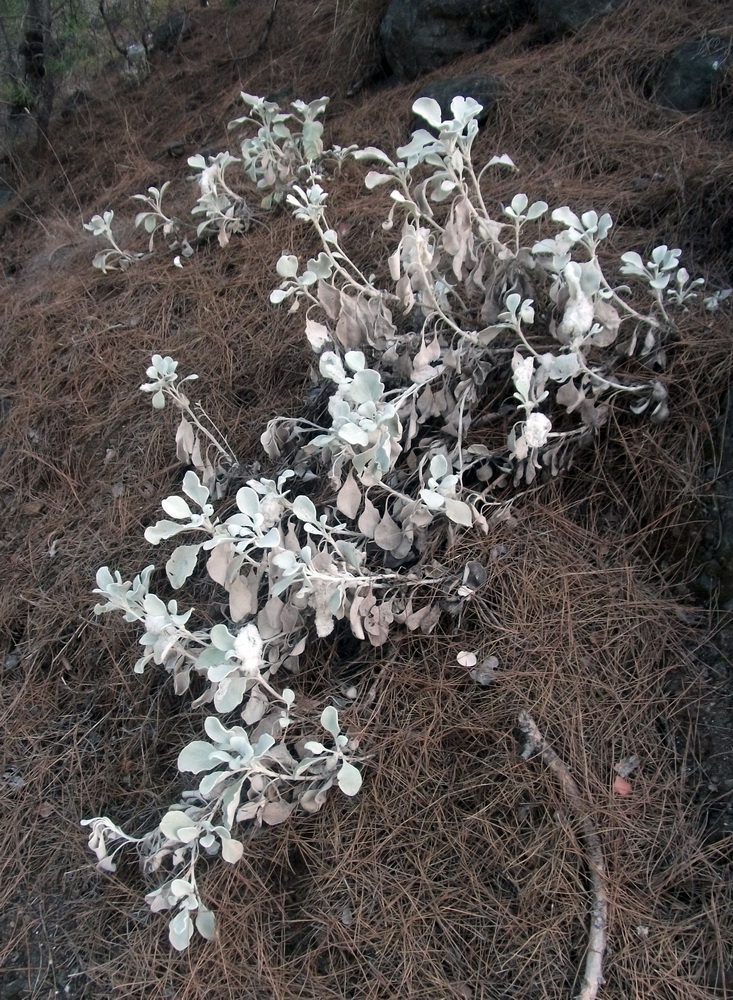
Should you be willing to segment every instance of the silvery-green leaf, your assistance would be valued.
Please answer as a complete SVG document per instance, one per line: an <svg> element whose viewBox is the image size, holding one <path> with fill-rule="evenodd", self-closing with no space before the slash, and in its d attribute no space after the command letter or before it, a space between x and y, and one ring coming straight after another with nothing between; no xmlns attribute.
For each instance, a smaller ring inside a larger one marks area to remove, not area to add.
<svg viewBox="0 0 733 1000"><path fill-rule="evenodd" d="M565 206L553 211L551 217L553 221L560 223L578 231L582 231L583 227L581 221L569 207Z"/></svg>
<svg viewBox="0 0 733 1000"><path fill-rule="evenodd" d="M199 907L194 917L196 929L201 936L207 940L215 940L216 936L215 917L213 911Z"/></svg>
<svg viewBox="0 0 733 1000"><path fill-rule="evenodd" d="M214 742L220 745L228 745L230 733L222 724L216 716L212 715L207 717L204 724L204 727L207 734Z"/></svg>
<svg viewBox="0 0 733 1000"><path fill-rule="evenodd" d="M278 288L273 290L270 294L269 299L272 304L279 304L289 297L290 291L285 290Z"/></svg>
<svg viewBox="0 0 733 1000"><path fill-rule="evenodd" d="M620 270L622 274L633 274L645 277L647 276L647 271L640 256L637 252L630 251L622 254L620 259L622 263Z"/></svg>
<svg viewBox="0 0 733 1000"><path fill-rule="evenodd" d="M180 772L189 771L196 774L209 769L215 764L210 757L214 747L206 741L194 741L182 749L178 758L178 768Z"/></svg>
<svg viewBox="0 0 733 1000"><path fill-rule="evenodd" d="M330 342L331 338L328 328L323 324L306 317L306 328L305 330L306 336L313 350L317 352L321 351L326 344Z"/></svg>
<svg viewBox="0 0 733 1000"><path fill-rule="evenodd" d="M508 295L505 302L506 311L512 319L515 318L517 310L521 303L521 297L518 293L513 293Z"/></svg>
<svg viewBox="0 0 733 1000"><path fill-rule="evenodd" d="M253 749L253 754L256 758L260 758L268 752L275 744L275 739L269 732L265 732L258 739Z"/></svg>
<svg viewBox="0 0 733 1000"><path fill-rule="evenodd" d="M165 396L162 390L158 390L152 397L152 406L156 409L163 409L165 406Z"/></svg>
<svg viewBox="0 0 733 1000"><path fill-rule="evenodd" d="M650 288L659 289L664 289L669 283L671 277L669 273L662 272L649 281Z"/></svg>
<svg viewBox="0 0 733 1000"><path fill-rule="evenodd" d="M534 315L533 300L529 299L525 299L522 303L519 312L519 318L520 322L526 325L531 325L534 321Z"/></svg>
<svg viewBox="0 0 733 1000"><path fill-rule="evenodd" d="M214 696L214 703L216 710L222 714L225 714L237 708L243 700L247 683L247 679L239 675L230 675L220 683Z"/></svg>
<svg viewBox="0 0 733 1000"><path fill-rule="evenodd" d="M190 817L185 813L179 810L170 810L161 819L159 825L160 832L169 839L174 841L178 841L178 832L180 828L189 826L191 821Z"/></svg>
<svg viewBox="0 0 733 1000"><path fill-rule="evenodd" d="M346 380L346 373L340 358L333 352L324 352L321 356L319 362L319 370L322 375L338 384L340 384Z"/></svg>
<svg viewBox="0 0 733 1000"><path fill-rule="evenodd" d="M463 526L470 527L473 522L473 518L470 506L464 502L449 498L445 498L445 508L447 516L455 523Z"/></svg>
<svg viewBox="0 0 733 1000"><path fill-rule="evenodd" d="M223 680L231 674L239 670L239 665L234 659L228 658L219 661L217 664L210 665L207 671L207 677L210 681L215 683Z"/></svg>
<svg viewBox="0 0 733 1000"><path fill-rule="evenodd" d="M505 209L505 213L514 217L521 216L528 204L527 194L520 193L515 195L509 207Z"/></svg>
<svg viewBox="0 0 733 1000"><path fill-rule="evenodd" d="M466 651L460 651L457 655L457 659L458 663L466 667L474 667L477 663L477 657L474 652Z"/></svg>
<svg viewBox="0 0 733 1000"><path fill-rule="evenodd" d="M372 190L381 185L394 180L393 175L371 170L365 175L365 185L367 189Z"/></svg>
<svg viewBox="0 0 733 1000"><path fill-rule="evenodd" d="M192 545L181 545L176 548L166 563L166 574L172 587L176 589L180 588L192 573L196 566L198 554L203 543Z"/></svg>
<svg viewBox="0 0 733 1000"><path fill-rule="evenodd" d="M321 251L317 258L312 258L308 260L307 266L308 270L315 274L318 279L324 280L330 278L333 268L330 257L325 251Z"/></svg>
<svg viewBox="0 0 733 1000"><path fill-rule="evenodd" d="M277 526L273 526L266 534L257 541L258 548L271 548L276 547L281 544L281 539L280 532Z"/></svg>
<svg viewBox="0 0 733 1000"><path fill-rule="evenodd" d="M392 160L381 150L372 146L368 146L361 150L355 150L353 154L354 159L361 161L368 161L375 160L390 166L394 167Z"/></svg>
<svg viewBox="0 0 733 1000"><path fill-rule="evenodd" d="M342 792L349 796L353 796L357 794L362 785L362 776L358 769L348 762L344 761L337 775L337 782Z"/></svg>
<svg viewBox="0 0 733 1000"><path fill-rule="evenodd" d="M227 829L231 829L235 819L236 811L239 806L244 779L242 778L227 787L221 794L221 799L222 821L225 825Z"/></svg>
<svg viewBox="0 0 733 1000"><path fill-rule="evenodd" d="M529 208L526 214L527 221L531 221L539 217L548 210L548 204L543 201L535 201Z"/></svg>
<svg viewBox="0 0 733 1000"><path fill-rule="evenodd" d="M340 553L349 565L356 571L360 570L361 566L359 555L360 551L354 544L343 540L340 540L335 543Z"/></svg>
<svg viewBox="0 0 733 1000"><path fill-rule="evenodd" d="M189 896L193 893L194 889L188 879L182 878L174 878L172 882L169 883L168 890L173 897L174 895L176 899L183 899L184 896Z"/></svg>
<svg viewBox="0 0 733 1000"><path fill-rule="evenodd" d="M569 378L575 377L580 371L581 367L577 353L573 352L556 356L548 352L540 357L541 367L545 370L547 377L557 381L563 381Z"/></svg>
<svg viewBox="0 0 733 1000"><path fill-rule="evenodd" d="M483 109L483 105L476 101L474 98L457 95L452 99L450 107L454 120L464 127L474 119Z"/></svg>
<svg viewBox="0 0 733 1000"><path fill-rule="evenodd" d="M430 466L430 472L432 477L437 480L441 480L448 472L449 468L447 458L442 454L437 454L431 459Z"/></svg>
<svg viewBox="0 0 733 1000"><path fill-rule="evenodd" d="M666 402L662 401L655 407L650 416L651 422L656 424L665 421L669 415L669 409Z"/></svg>
<svg viewBox="0 0 733 1000"><path fill-rule="evenodd" d="M207 504L210 495L207 487L202 484L196 472L190 470L186 472L183 481L183 490L186 495L202 508Z"/></svg>
<svg viewBox="0 0 733 1000"><path fill-rule="evenodd" d="M222 771L211 771L202 778L199 784L199 793L205 799L210 799L215 789L220 789L220 786L228 780L229 776L228 772ZM202 840L202 846L206 846Z"/></svg>
<svg viewBox="0 0 733 1000"><path fill-rule="evenodd" d="M252 726L261 720L269 706L268 698L260 690L256 689L251 693L249 698L242 713L243 720L248 726Z"/></svg>
<svg viewBox="0 0 733 1000"><path fill-rule="evenodd" d="M351 371L356 372L363 370L366 364L365 358L363 352L354 350L345 353L344 360Z"/></svg>
<svg viewBox="0 0 733 1000"><path fill-rule="evenodd" d="M242 857L244 848L241 842L230 838L222 837L221 842L221 852L223 860L229 863L237 863Z"/></svg>
<svg viewBox="0 0 733 1000"><path fill-rule="evenodd" d="M317 511L312 501L307 497L303 495L299 495L294 500L292 506L293 512L298 519L305 522L317 522Z"/></svg>
<svg viewBox="0 0 733 1000"><path fill-rule="evenodd" d="M424 160L425 156L435 152L445 150L443 143L426 130L420 129L412 133L412 138L409 143L397 148L396 152L401 159L406 161L408 169L413 169L416 165ZM389 195L397 201L404 201L406 197L396 190Z"/></svg>
<svg viewBox="0 0 733 1000"><path fill-rule="evenodd" d="M508 154L492 156L488 162L488 166L503 165L516 169L514 162Z"/></svg>
<svg viewBox="0 0 733 1000"><path fill-rule="evenodd" d="M237 491L236 498L237 506L242 513L252 517L259 513L259 498L257 494L251 487L246 486L241 488Z"/></svg>
<svg viewBox="0 0 733 1000"><path fill-rule="evenodd" d="M161 541L172 537L186 530L190 530L190 526L186 524L181 524L164 519L145 529L144 536L149 543L156 545Z"/></svg>
<svg viewBox="0 0 733 1000"><path fill-rule="evenodd" d="M349 444L361 447L366 447L369 443L369 435L357 424L350 422L343 425L338 429L337 434L341 439Z"/></svg>
<svg viewBox="0 0 733 1000"><path fill-rule="evenodd" d="M340 732L338 718L338 711L332 706L327 706L322 712L320 720L322 727L328 731L333 737L335 742Z"/></svg>
<svg viewBox="0 0 733 1000"><path fill-rule="evenodd" d="M369 401L378 402L381 398L384 389L384 385L378 372L372 369L363 369L355 372L352 383L348 390L348 397L356 405Z"/></svg>
<svg viewBox="0 0 733 1000"><path fill-rule="evenodd" d="M437 510L443 508L445 504L445 497L435 491L423 487L420 491L420 497L428 508L432 510Z"/></svg>
<svg viewBox="0 0 733 1000"><path fill-rule="evenodd" d="M439 103L432 98L426 97L421 97L414 102L412 106L413 113L422 118L435 129L439 129L443 123L441 107ZM400 154L398 149L398 156Z"/></svg>
<svg viewBox="0 0 733 1000"><path fill-rule="evenodd" d="M177 951L182 952L187 948L193 933L193 923L189 911L183 908L172 920L169 925L169 939L171 944Z"/></svg>
<svg viewBox="0 0 733 1000"><path fill-rule="evenodd" d="M604 213L598 221L597 230L597 235L599 239L605 239L610 229L613 225L612 217L608 213Z"/></svg>
<svg viewBox="0 0 733 1000"><path fill-rule="evenodd" d="M229 632L226 626L222 623L218 623L211 628L209 635L211 642L217 649L225 652L234 648L234 638Z"/></svg>
<svg viewBox="0 0 733 1000"><path fill-rule="evenodd" d="M323 744L318 741L308 741L303 745L305 750L311 753L318 755L327 752L327 748Z"/></svg>
<svg viewBox="0 0 733 1000"><path fill-rule="evenodd" d="M630 408L632 412L636 414L640 414L646 410L651 402L650 398L643 398L630 404Z"/></svg>
<svg viewBox="0 0 733 1000"><path fill-rule="evenodd" d="M581 288L584 294L591 298L595 297L601 287L601 283L603 276L599 266L597 260L591 260L578 265L580 270L580 282Z"/></svg>

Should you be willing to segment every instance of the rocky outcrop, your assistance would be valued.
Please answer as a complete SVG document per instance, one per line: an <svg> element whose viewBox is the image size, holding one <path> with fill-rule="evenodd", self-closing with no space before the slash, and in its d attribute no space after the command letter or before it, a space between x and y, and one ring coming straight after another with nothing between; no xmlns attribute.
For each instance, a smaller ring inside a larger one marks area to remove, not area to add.
<svg viewBox="0 0 733 1000"><path fill-rule="evenodd" d="M482 50L497 40L508 31L526 21L533 11L529 0L391 0L381 24L381 39L385 57L394 74L402 81L414 79L463 55Z"/></svg>
<svg viewBox="0 0 733 1000"><path fill-rule="evenodd" d="M551 39L567 33L575 33L595 20L613 12L622 4L624 0L535 0L536 15L544 37Z"/></svg>
<svg viewBox="0 0 733 1000"><path fill-rule="evenodd" d="M727 69L731 64L731 43L721 38L711 38L683 43L670 52L660 73L654 95L659 103L679 111L691 113L698 111L711 104L720 88Z"/></svg>
<svg viewBox="0 0 733 1000"><path fill-rule="evenodd" d="M192 31L189 18L184 11L175 10L170 12L163 22L153 30L151 49L155 51L172 52L181 41L190 37Z"/></svg>

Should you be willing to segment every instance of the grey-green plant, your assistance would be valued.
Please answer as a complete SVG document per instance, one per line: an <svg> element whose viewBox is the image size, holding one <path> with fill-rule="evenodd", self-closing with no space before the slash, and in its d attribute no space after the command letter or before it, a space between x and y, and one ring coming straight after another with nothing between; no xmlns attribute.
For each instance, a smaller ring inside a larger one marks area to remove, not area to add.
<svg viewBox="0 0 733 1000"><path fill-rule="evenodd" d="M142 225L150 235L147 253L153 253L155 235L178 237L166 245L175 253L173 263L179 268L194 251L192 244L215 235L220 245L225 248L233 235L247 232L255 215L246 195L258 200L261 209L269 210L280 206L289 192L300 183L311 185L322 177L322 170L338 169L356 147L323 149L323 123L317 120L326 110L329 98L323 97L309 103L294 100L291 112L283 112L276 103L242 92L240 96L251 112L230 122L230 130L254 124L257 134L239 139L239 157L226 150L211 156L196 154L187 159L200 193L190 213L198 222L195 233L186 234L180 220L167 216L161 202L171 182L148 188L148 193L131 196L148 204L149 209L136 217L135 226ZM143 258L146 254L121 251L111 232L112 213L94 217L85 227L95 235L105 238L113 249L97 253L92 264L104 271L127 268L132 262Z"/></svg>
<svg viewBox="0 0 733 1000"><path fill-rule="evenodd" d="M666 355L677 315L697 307L700 283L679 266L680 251L658 246L645 261L636 251L622 254L620 272L640 285L641 296L606 276L598 253L612 226L610 215L554 208L519 191L504 207L489 197L492 172L516 169L507 155L494 156L479 170L471 158L480 104L458 96L444 121L438 103L422 97L412 107L434 130L418 129L393 158L375 147L325 150L318 117L326 102L295 103L298 127L272 103L244 95L261 126L241 158L251 182L315 233L315 247L303 265L293 252L280 255L270 302L303 313L305 335L317 359L313 372L323 404L316 412L273 418L260 436L267 475L244 477L246 467L202 409L183 394L175 359L154 354L142 388L158 411L169 402L181 413L175 452L186 469L179 492L162 499L163 518L144 530L147 543L166 548L165 575L174 592L206 576L213 594L226 594L224 620L204 626L194 611L151 591L155 570L150 564L130 581L105 566L97 573L98 614L117 612L142 629L136 673L153 663L168 672L177 695L197 691L191 707L208 711L204 740L193 740L178 755L179 771L204 776L172 805L152 832L133 838L104 816L86 821L101 868L111 869L118 849L133 843L149 872L166 870L165 882L146 896L151 909L172 911L169 933L174 948L184 949L196 930L209 939L216 924L197 887L196 863L209 854L234 863L243 851L234 827L273 824L319 810L334 786L350 797L361 787L359 742L342 730L337 711L352 708L359 691L335 689L321 711L296 694L300 661L310 642L346 627L357 639L379 648L398 627L430 634L443 613L459 618L480 593L488 574L479 562L456 557L456 536L500 525L526 488L570 465L577 447L597 439L614 406L659 424L667 415ZM337 165L347 156L379 167L365 173L367 189L389 188L388 232L401 224L381 284L352 258L327 214L329 154ZM238 159L224 154L193 164L200 172L200 212L224 248L241 217L237 192L222 178ZM175 222L162 211L163 186L138 197L150 208L137 218L151 235ZM490 657L475 680L492 684L498 659ZM475 668L476 655L463 651L458 662ZM330 742L313 737L319 721Z"/></svg>
<svg viewBox="0 0 733 1000"><path fill-rule="evenodd" d="M120 247L112 231L112 222L114 218L114 211L108 210L99 215L93 216L89 223L84 223L84 228L90 232L96 237L106 240L110 245L107 249L101 250L95 255L92 262L93 266L106 274L109 270L125 270L133 263L145 256L142 252L127 251Z"/></svg>

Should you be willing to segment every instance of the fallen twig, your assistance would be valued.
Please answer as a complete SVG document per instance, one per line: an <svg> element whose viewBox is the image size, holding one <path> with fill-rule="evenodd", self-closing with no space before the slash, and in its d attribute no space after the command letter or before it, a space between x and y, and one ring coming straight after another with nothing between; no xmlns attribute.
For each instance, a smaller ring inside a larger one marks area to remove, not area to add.
<svg viewBox="0 0 733 1000"><path fill-rule="evenodd" d="M264 47L267 41L274 19L278 0L272 0L272 5L265 24L259 43L257 51L258 51Z"/></svg>
<svg viewBox="0 0 733 1000"><path fill-rule="evenodd" d="M581 823L588 856L593 898L583 984L576 1000L594 1000L603 981L602 966L607 938L608 905L607 876L600 837L591 818L591 807L583 797L577 784L566 765L547 743L529 712L521 711L518 718L519 726L526 739L521 755L524 760L537 752L558 779L572 809Z"/></svg>

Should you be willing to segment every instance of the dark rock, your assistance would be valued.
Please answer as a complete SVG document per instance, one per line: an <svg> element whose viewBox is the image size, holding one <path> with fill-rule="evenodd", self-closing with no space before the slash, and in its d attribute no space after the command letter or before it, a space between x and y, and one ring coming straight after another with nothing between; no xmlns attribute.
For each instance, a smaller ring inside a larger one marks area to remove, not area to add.
<svg viewBox="0 0 733 1000"><path fill-rule="evenodd" d="M624 0L535 0L536 15L545 38L554 38L567 33L575 33L591 22L616 10Z"/></svg>
<svg viewBox="0 0 733 1000"><path fill-rule="evenodd" d="M711 104L723 80L726 70L731 63L731 43L719 38L714 38L683 43L669 53L659 76L654 96L659 103L682 112L695 112Z"/></svg>
<svg viewBox="0 0 733 1000"><path fill-rule="evenodd" d="M156 51L169 52L173 51L180 42L191 35L191 27L189 19L184 11L172 11L158 27L153 30L151 48Z"/></svg>
<svg viewBox="0 0 733 1000"><path fill-rule="evenodd" d="M530 0L391 0L381 24L381 39L386 61L400 80L411 80L465 54L477 52L484 49L508 31L526 21L531 13Z"/></svg>
<svg viewBox="0 0 733 1000"><path fill-rule="evenodd" d="M455 96L471 97L484 107L477 120L481 124L485 122L497 100L507 90L503 79L489 75L472 74L463 76L433 81L427 84L414 96L413 100L423 97L430 97L437 101L441 108L444 120L450 117L450 108L451 102ZM416 128L427 128L427 122L417 116L412 116Z"/></svg>

